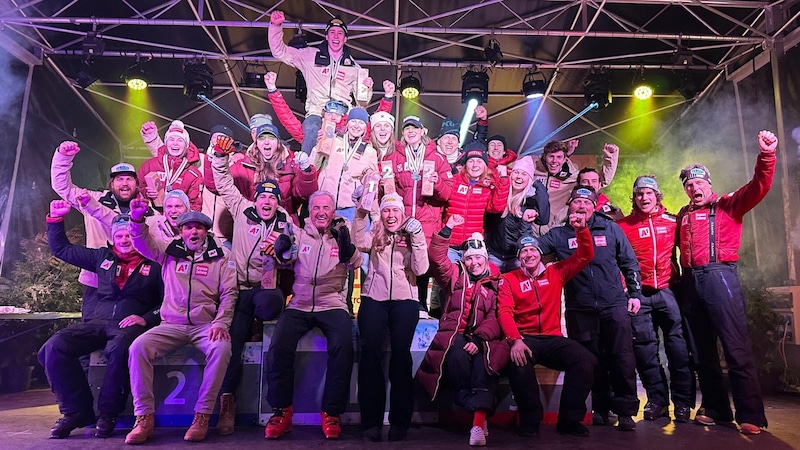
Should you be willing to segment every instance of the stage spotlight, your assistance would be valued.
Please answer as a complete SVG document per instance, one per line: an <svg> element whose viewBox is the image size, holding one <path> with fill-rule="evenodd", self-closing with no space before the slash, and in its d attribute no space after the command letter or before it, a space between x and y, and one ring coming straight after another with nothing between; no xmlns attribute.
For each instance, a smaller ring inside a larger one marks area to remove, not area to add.
<svg viewBox="0 0 800 450"><path fill-rule="evenodd" d="M287 44L288 46L293 48L300 49L308 47L306 36L303 34L302 29L298 27L297 32L295 35L294 34Z"/></svg>
<svg viewBox="0 0 800 450"><path fill-rule="evenodd" d="M80 71L76 76L75 80L75 85L82 89L86 89L99 79L93 75L88 68Z"/></svg>
<svg viewBox="0 0 800 450"><path fill-rule="evenodd" d="M678 89L679 93L688 101L693 101L699 92L699 88L697 84L690 76L689 72L684 72L682 76L681 83L680 87Z"/></svg>
<svg viewBox="0 0 800 450"><path fill-rule="evenodd" d="M96 31L88 32L86 36L82 42L82 47L83 53L87 59L93 56L101 56L104 51L104 43L101 39L97 37Z"/></svg>
<svg viewBox="0 0 800 450"><path fill-rule="evenodd" d="M492 37L489 41L484 49L485 56L487 61L493 66L497 65L497 64L502 62L503 54L498 41Z"/></svg>
<svg viewBox="0 0 800 450"><path fill-rule="evenodd" d="M257 64L246 64L245 70L240 86L248 87L253 88L261 88L265 87L264 78L266 71L263 67Z"/></svg>
<svg viewBox="0 0 800 450"><path fill-rule="evenodd" d="M636 99L641 100L645 100L649 99L653 96L654 92L653 88L647 81L644 73L644 69L641 68L638 75L634 75L634 81L633 85L634 87L633 94Z"/></svg>
<svg viewBox="0 0 800 450"><path fill-rule="evenodd" d="M524 77L522 85L522 91L526 98L531 99L540 98L544 96L547 88L547 81L543 73L535 68Z"/></svg>
<svg viewBox="0 0 800 450"><path fill-rule="evenodd" d="M474 99L479 105L488 102L488 88L489 78L488 74L484 71L468 70L462 77L462 94L461 99L462 103L468 103L469 100Z"/></svg>
<svg viewBox="0 0 800 450"><path fill-rule="evenodd" d="M299 100L304 104L306 103L308 91L306 81L301 71L297 70L295 74L296 75L295 90L295 98Z"/></svg>
<svg viewBox="0 0 800 450"><path fill-rule="evenodd" d="M188 62L183 66L184 74L184 95L185 95L196 101L203 101L203 97L211 99L213 90L213 73L209 67L203 62Z"/></svg>
<svg viewBox="0 0 800 450"><path fill-rule="evenodd" d="M673 63L677 65L688 66L693 64L693 54L688 48L679 45L673 54L672 59Z"/></svg>
<svg viewBox="0 0 800 450"><path fill-rule="evenodd" d="M133 90L142 90L147 88L148 84L148 78L144 66L145 61L141 61L139 56L137 56L135 64L126 69L123 78L128 87Z"/></svg>
<svg viewBox="0 0 800 450"><path fill-rule="evenodd" d="M605 109L612 101L612 96L610 88L610 78L607 73L599 71L592 71L584 82L584 95L586 107L596 102L598 108L593 108L596 110Z"/></svg>
<svg viewBox="0 0 800 450"><path fill-rule="evenodd" d="M417 98L422 90L420 78L418 77L419 73L415 71L408 71L406 76L400 80L400 91L402 96L407 99L413 99Z"/></svg>

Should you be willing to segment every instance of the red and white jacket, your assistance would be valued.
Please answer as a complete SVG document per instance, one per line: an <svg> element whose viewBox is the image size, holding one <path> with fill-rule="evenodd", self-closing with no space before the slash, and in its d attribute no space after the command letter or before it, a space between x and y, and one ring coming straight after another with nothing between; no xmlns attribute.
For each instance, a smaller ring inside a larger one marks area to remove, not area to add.
<svg viewBox="0 0 800 450"><path fill-rule="evenodd" d="M643 287L657 290L667 288L675 279L678 275L676 262L673 258L673 252L675 245L675 235L677 227L677 221L675 216L667 212L663 207L659 207L655 212L646 214L634 208L633 212L617 222L629 240L639 263Z"/></svg>
<svg viewBox="0 0 800 450"><path fill-rule="evenodd" d="M577 250L566 259L547 266L539 275L531 278L520 268L502 275L499 286L497 317L504 334L508 339L520 339L522 334L532 335L563 336L561 325L561 295L564 284L579 272L585 268L594 256L594 247L588 226L576 233L577 243Z"/></svg>
<svg viewBox="0 0 800 450"><path fill-rule="evenodd" d="M709 228L709 216L712 204L715 205L716 239L716 262L721 263L734 262L738 260L738 250L741 244L742 222L743 216L754 207L765 197L772 185L776 163L776 152L760 152L755 166L753 178L746 184L734 192L721 196L713 194L710 204L700 207L684 206L678 214L679 232L680 263L682 267L691 268L701 267L710 263Z"/></svg>
<svg viewBox="0 0 800 450"><path fill-rule="evenodd" d="M502 213L507 206L510 184L508 177L499 177L494 171L490 178L485 178L472 185L465 173L461 171L453 177L452 193L445 211L444 224L453 214L458 214L464 217L465 221L463 225L455 227L451 235L450 246L459 246L475 232L485 235L484 226L484 216L486 212L497 214Z"/></svg>

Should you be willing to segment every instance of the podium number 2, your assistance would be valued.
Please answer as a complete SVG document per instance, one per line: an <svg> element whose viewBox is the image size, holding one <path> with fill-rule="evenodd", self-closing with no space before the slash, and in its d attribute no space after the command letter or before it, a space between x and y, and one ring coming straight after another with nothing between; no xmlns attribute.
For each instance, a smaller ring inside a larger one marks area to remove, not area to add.
<svg viewBox="0 0 800 450"><path fill-rule="evenodd" d="M185 405L185 398L179 396L186 384L186 375L179 371L171 371L166 374L168 379L171 378L177 378L177 383L175 387L166 397L163 404L174 405Z"/></svg>

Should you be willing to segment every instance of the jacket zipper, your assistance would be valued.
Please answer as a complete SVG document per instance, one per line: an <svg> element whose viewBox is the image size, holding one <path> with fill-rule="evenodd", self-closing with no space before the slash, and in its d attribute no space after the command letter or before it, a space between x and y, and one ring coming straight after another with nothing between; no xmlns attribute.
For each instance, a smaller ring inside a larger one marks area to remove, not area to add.
<svg viewBox="0 0 800 450"><path fill-rule="evenodd" d="M658 289L659 284L658 279L657 252L658 253L656 236L655 229L652 219L652 217L648 217L648 220L650 229L653 252L652 256L653 258L653 280L654 288Z"/></svg>
<svg viewBox="0 0 800 450"><path fill-rule="evenodd" d="M397 234L392 237L392 243L390 259L390 278L389 291L388 300L392 301L393 283L393 278L394 262L393 264L394 257L396 238Z"/></svg>
<svg viewBox="0 0 800 450"><path fill-rule="evenodd" d="M192 285L192 278L194 263L194 257L190 260L189 283L188 283L189 287L187 299L187 319L190 325L194 325L191 318L190 314L191 310Z"/></svg>
<svg viewBox="0 0 800 450"><path fill-rule="evenodd" d="M317 261L315 267L312 292L312 305L311 312L314 312L315 308L316 293L317 279L318 272L321 256L324 245L324 234L321 238L321 244L318 252L318 256Z"/></svg>

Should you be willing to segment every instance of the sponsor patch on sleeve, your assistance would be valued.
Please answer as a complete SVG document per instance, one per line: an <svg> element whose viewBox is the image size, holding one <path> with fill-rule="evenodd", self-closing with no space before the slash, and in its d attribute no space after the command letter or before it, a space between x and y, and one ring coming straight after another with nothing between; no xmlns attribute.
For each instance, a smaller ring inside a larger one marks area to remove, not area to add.
<svg viewBox="0 0 800 450"><path fill-rule="evenodd" d="M568 241L568 247L571 249L575 249L578 247L577 238L569 238Z"/></svg>
<svg viewBox="0 0 800 450"><path fill-rule="evenodd" d="M112 265L113 265L113 261L111 260L105 260L100 264L101 269L105 270L109 270Z"/></svg>

